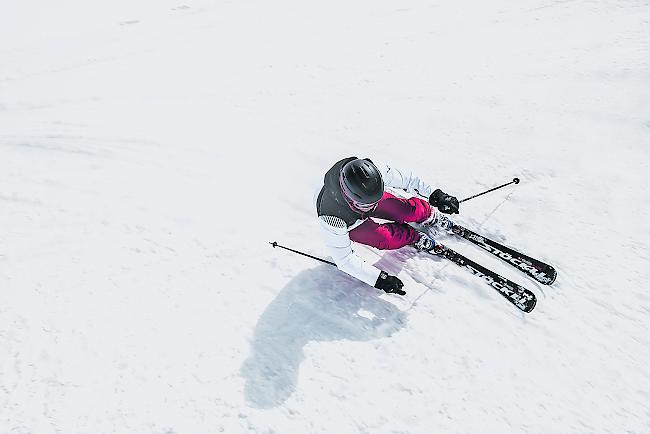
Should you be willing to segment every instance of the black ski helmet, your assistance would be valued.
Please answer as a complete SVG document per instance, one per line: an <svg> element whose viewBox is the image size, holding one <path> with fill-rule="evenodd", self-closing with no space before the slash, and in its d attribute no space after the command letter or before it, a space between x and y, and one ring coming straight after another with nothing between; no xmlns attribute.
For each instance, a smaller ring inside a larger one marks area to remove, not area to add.
<svg viewBox="0 0 650 434"><path fill-rule="evenodd" d="M384 184L381 173L375 165L369 159L355 159L347 163L342 167L339 180L343 196L351 207L362 212L368 212L375 208L384 193Z"/></svg>

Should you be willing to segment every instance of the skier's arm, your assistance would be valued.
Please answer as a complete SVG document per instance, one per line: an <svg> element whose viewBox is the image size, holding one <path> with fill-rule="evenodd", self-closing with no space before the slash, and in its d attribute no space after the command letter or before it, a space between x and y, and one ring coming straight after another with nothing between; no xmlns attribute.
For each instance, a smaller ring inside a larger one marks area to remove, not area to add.
<svg viewBox="0 0 650 434"><path fill-rule="evenodd" d="M435 206L440 211L447 214L459 213L459 202L457 198L447 194L438 189L434 191L432 187L423 181L411 171L403 171L395 168L385 163L374 163L382 173L385 185L391 187L404 190L412 194L417 194L428 199L430 204Z"/></svg>
<svg viewBox="0 0 650 434"><path fill-rule="evenodd" d="M376 283L381 272L379 269L367 263L352 251L352 244L345 223L342 219L332 216L321 216L319 220L322 235L332 257L338 268L342 271L372 286Z"/></svg>
<svg viewBox="0 0 650 434"><path fill-rule="evenodd" d="M381 162L375 162L376 167L381 171L385 185L397 189L402 189L412 194L418 194L428 199L433 191L432 187L421 179L411 171L406 171L398 169L388 164Z"/></svg>

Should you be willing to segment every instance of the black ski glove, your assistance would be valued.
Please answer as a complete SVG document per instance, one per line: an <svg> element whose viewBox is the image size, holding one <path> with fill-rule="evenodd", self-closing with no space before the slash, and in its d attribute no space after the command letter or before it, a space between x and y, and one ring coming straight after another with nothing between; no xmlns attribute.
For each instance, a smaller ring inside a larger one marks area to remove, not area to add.
<svg viewBox="0 0 650 434"><path fill-rule="evenodd" d="M459 202L457 198L453 196L447 194L443 192L439 189L436 189L429 198L429 203L434 206L443 213L448 214L459 214Z"/></svg>
<svg viewBox="0 0 650 434"><path fill-rule="evenodd" d="M407 293L401 289L404 286L402 281L398 278L390 275L382 270L375 284L375 288L380 289L388 293L393 293L404 296Z"/></svg>

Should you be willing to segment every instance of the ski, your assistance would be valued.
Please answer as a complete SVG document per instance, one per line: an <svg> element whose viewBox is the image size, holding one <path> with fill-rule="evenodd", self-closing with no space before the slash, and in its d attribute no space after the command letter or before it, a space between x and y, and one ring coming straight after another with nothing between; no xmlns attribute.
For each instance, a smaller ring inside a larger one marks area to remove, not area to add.
<svg viewBox="0 0 650 434"><path fill-rule="evenodd" d="M449 220L451 224L450 232L467 240L478 246L500 259L516 268L541 283L547 285L551 285L555 280L557 276L557 272L554 267L541 261L521 253L513 249L495 241L489 239Z"/></svg>
<svg viewBox="0 0 650 434"><path fill-rule="evenodd" d="M436 244L433 250L426 252L432 255L443 257L466 269L483 280L495 289L512 304L522 311L528 313L532 311L536 304L536 296L531 291L488 269L453 250L441 244Z"/></svg>

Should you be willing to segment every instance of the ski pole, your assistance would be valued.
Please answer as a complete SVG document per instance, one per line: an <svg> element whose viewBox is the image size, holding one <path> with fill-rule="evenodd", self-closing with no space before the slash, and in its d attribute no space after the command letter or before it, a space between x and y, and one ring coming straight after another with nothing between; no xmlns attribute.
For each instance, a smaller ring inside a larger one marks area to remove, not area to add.
<svg viewBox="0 0 650 434"><path fill-rule="evenodd" d="M274 241L275 242L269 242L274 248L277 247L296 253L300 255L308 257L314 259L318 261L332 265L336 267L336 264L332 262L310 255L306 253L295 250L278 244L278 243Z"/></svg>
<svg viewBox="0 0 650 434"><path fill-rule="evenodd" d="M458 202L461 203L477 197L493 191L509 185L515 183L513 184L517 184L520 182L519 178L515 177L512 181L493 188L461 200Z"/></svg>

